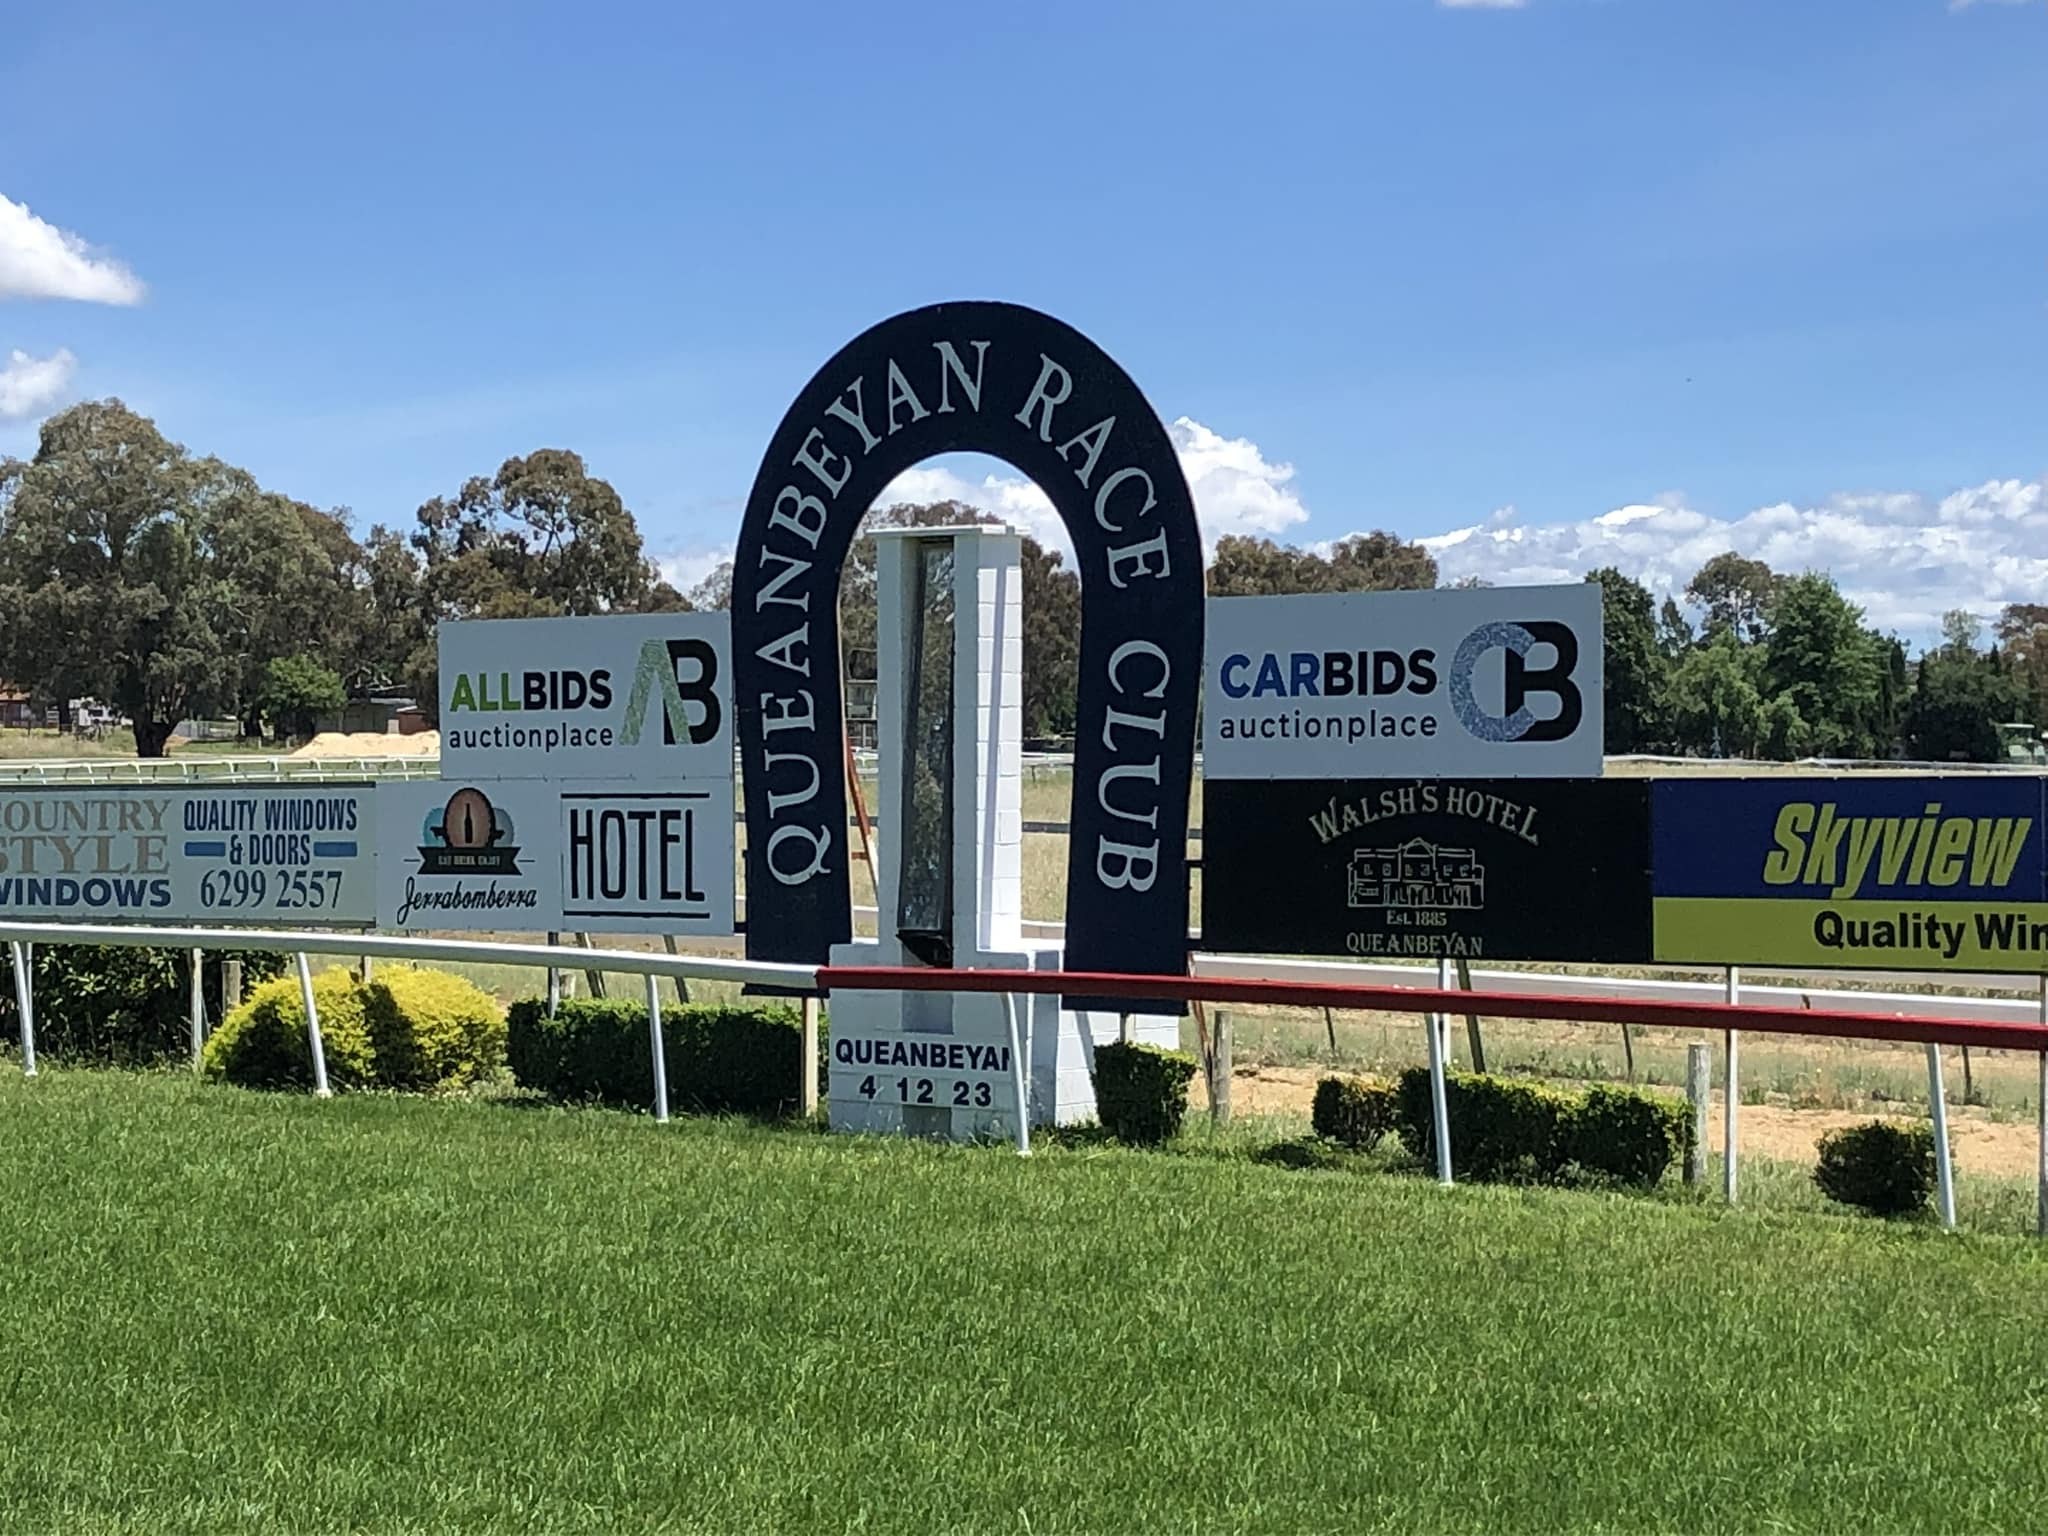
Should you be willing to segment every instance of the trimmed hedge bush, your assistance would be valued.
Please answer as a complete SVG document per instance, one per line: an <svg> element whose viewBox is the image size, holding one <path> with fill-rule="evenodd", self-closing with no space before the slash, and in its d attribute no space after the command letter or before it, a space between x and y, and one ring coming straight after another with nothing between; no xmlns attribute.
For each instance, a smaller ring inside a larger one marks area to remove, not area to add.
<svg viewBox="0 0 2048 1536"><path fill-rule="evenodd" d="M1673 1162L1682 1159L1691 1139L1692 1120L1684 1101L1606 1086L1595 1086L1586 1091L1573 1112L1567 1136L1568 1158L1583 1174L1643 1188L1655 1187Z"/></svg>
<svg viewBox="0 0 2048 1536"><path fill-rule="evenodd" d="M1188 1054L1137 1043L1114 1042L1096 1047L1094 1076L1098 1119L1115 1138L1135 1146L1161 1145L1179 1132L1186 1114L1189 1086L1196 1070L1196 1061Z"/></svg>
<svg viewBox="0 0 2048 1536"><path fill-rule="evenodd" d="M1820 1140L1814 1182L1828 1198L1886 1217L1916 1213L1927 1206L1937 1180L1934 1137L1930 1126L1871 1122L1830 1132Z"/></svg>
<svg viewBox="0 0 2048 1536"><path fill-rule="evenodd" d="M1321 1078L1317 1083L1312 1110L1312 1126L1317 1135L1359 1151L1371 1151L1397 1122L1399 1102L1394 1085L1354 1076L1333 1075Z"/></svg>
<svg viewBox="0 0 2048 1536"><path fill-rule="evenodd" d="M32 963L38 1053L50 1059L118 1066L148 1066L189 1059L189 956L182 950L68 945L37 945ZM204 996L209 1018L221 1018L224 959L241 961L248 987L282 972L286 957L269 952L208 952L203 970ZM0 946L0 1040L18 1041L19 1029L9 951Z"/></svg>
<svg viewBox="0 0 2048 1536"><path fill-rule="evenodd" d="M662 1009L663 1034L672 1111L735 1114L772 1118L794 1114L799 1107L802 1036L800 1015L792 1008L686 1004ZM560 1101L601 1103L644 1109L652 1104L653 1082L646 1003L627 999L561 999L552 1018L542 998L515 1001L508 1016L508 1060L518 1082Z"/></svg>
<svg viewBox="0 0 2048 1536"><path fill-rule="evenodd" d="M461 1087L495 1074L504 1067L506 1034L504 1017L494 999L464 979L444 972L392 967L363 984L352 971L335 967L313 978L329 1083L335 1090L377 1087L418 1091ZM203 1061L209 1075L244 1087L309 1089L313 1084L312 1058L297 978L280 976L259 986L207 1041Z"/></svg>
<svg viewBox="0 0 2048 1536"><path fill-rule="evenodd" d="M1596 1087L1579 1094L1531 1082L1469 1073L1449 1073L1446 1082L1447 1107L1452 1127L1453 1169L1458 1176L1479 1181L1554 1183L1583 1178L1652 1187L1684 1149L1688 1121L1683 1103L1626 1089ZM1400 1135L1411 1155L1433 1163L1435 1144L1429 1072L1422 1067L1404 1071L1396 1089Z"/></svg>

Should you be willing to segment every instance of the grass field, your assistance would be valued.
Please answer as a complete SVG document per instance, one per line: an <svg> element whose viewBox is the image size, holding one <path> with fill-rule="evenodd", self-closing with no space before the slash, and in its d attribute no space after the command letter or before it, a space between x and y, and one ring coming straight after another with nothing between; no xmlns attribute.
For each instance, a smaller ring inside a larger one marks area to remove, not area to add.
<svg viewBox="0 0 2048 1536"><path fill-rule="evenodd" d="M377 1529L1002 1531L2027 1528L2048 1519L2048 1403L2040 1391L2048 1248L1850 1219L1577 1194L1439 1189L1398 1173L1289 1174L1214 1145L1177 1156L1068 1145L1035 1156L621 1115L370 1097L322 1103L208 1088L182 1077L52 1072L36 1083L0 1073L6 1367L0 1378L0 1524L19 1530Z"/></svg>

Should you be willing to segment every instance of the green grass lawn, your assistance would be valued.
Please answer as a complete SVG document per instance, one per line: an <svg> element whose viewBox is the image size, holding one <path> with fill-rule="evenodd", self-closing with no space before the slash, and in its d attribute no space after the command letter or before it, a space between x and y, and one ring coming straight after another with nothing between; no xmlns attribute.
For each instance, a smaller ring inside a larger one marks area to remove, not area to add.
<svg viewBox="0 0 2048 1536"><path fill-rule="evenodd" d="M1034 1156L588 1112L366 1097L324 1104L206 1087L183 1077L51 1072L35 1083L1 1073L0 1525L19 1530L375 1529L1028 1531L2037 1528L2048 1516L2048 1249L2025 1241L1665 1200L1436 1187L1397 1173L1300 1174L1254 1165L1235 1143L1162 1156L1071 1144Z"/></svg>

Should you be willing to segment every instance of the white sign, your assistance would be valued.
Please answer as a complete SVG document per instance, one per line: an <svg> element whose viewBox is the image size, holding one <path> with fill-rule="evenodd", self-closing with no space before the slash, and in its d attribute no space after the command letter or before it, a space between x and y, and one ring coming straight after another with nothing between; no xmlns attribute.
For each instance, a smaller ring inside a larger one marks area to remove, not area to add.
<svg viewBox="0 0 2048 1536"><path fill-rule="evenodd" d="M974 1109L1014 1109L1016 1098L1011 1051L1008 1042L896 1031L868 1034L832 1032L829 1097L833 1102Z"/></svg>
<svg viewBox="0 0 2048 1536"><path fill-rule="evenodd" d="M361 785L298 789L273 786L181 789L138 787L0 789L0 914L16 920L217 924L295 923L322 926L370 925L375 916L373 790Z"/></svg>
<svg viewBox="0 0 2048 1536"><path fill-rule="evenodd" d="M1209 779L1444 777L1593 777L1603 770L1601 587L1591 582L1572 585L1210 599L1207 608L1202 772Z"/></svg>
<svg viewBox="0 0 2048 1536"><path fill-rule="evenodd" d="M678 777L732 779L733 751L729 616L722 612L446 622L439 629L440 760L443 778L466 781L515 778L671 780Z"/></svg>
<svg viewBox="0 0 2048 1536"><path fill-rule="evenodd" d="M462 780L392 782L379 788L378 926L404 931L653 932L723 936L733 933L736 877L733 786L728 778L662 789L630 783Z"/></svg>

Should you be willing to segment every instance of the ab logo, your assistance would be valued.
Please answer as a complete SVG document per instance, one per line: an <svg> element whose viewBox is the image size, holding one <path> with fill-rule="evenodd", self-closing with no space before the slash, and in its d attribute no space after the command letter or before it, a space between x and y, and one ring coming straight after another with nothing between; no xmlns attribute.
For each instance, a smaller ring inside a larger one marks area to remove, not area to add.
<svg viewBox="0 0 2048 1536"><path fill-rule="evenodd" d="M1474 630L1460 645L1450 669L1450 693L1454 712L1466 731L1486 742L1550 742L1570 738L1583 719L1583 698L1571 678L1578 660L1578 641L1570 626L1559 621L1492 622ZM1497 648L1503 650L1503 697L1499 713L1486 708L1475 694L1475 675L1482 660ZM1539 718L1527 705L1530 694L1554 696L1559 706L1553 718ZM1538 645L1553 646L1557 659L1547 667L1532 667L1526 658Z"/></svg>
<svg viewBox="0 0 2048 1536"><path fill-rule="evenodd" d="M723 719L716 691L717 659L713 644L701 638L649 639L642 644L620 737L625 745L639 744L651 696L658 690L661 698L664 744L672 746L683 740L697 746L716 738ZM694 723L691 718L690 705L696 705L702 714ZM685 676L685 663L694 663L694 676Z"/></svg>

